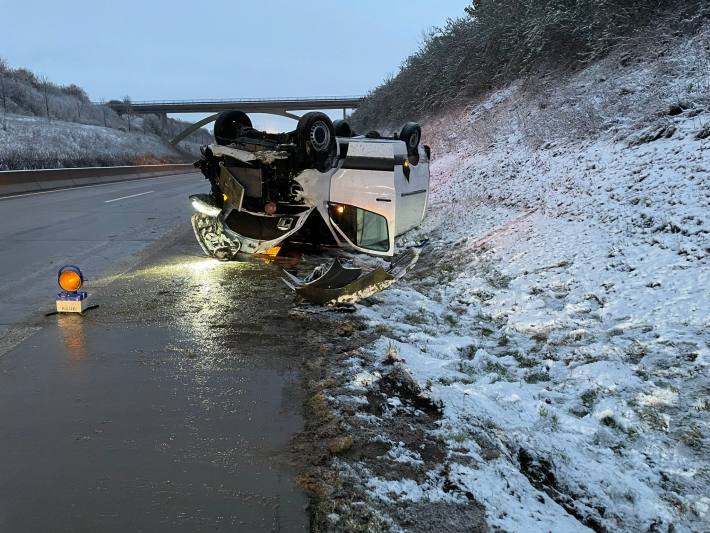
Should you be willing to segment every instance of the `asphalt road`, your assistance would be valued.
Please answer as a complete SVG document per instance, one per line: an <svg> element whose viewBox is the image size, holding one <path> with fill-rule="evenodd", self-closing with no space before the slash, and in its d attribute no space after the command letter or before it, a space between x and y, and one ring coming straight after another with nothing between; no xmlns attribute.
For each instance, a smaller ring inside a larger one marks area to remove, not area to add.
<svg viewBox="0 0 710 533"><path fill-rule="evenodd" d="M124 266L128 267L133 255L148 244L159 240L189 217L188 193L205 189L205 183L199 174L187 174L42 193L33 193L0 199L0 293L3 297L0 313L0 325L11 324L51 301L57 291L56 280L57 269L64 264L75 262L93 278Z"/></svg>
<svg viewBox="0 0 710 533"><path fill-rule="evenodd" d="M302 426L299 367L304 353L297 323L287 317L293 298L278 280L278 268L255 261L222 264L203 256L189 228L188 193L206 189L198 175L183 175L0 200L0 323L0 528L1 532L92 531L297 531L307 529L306 498L294 485L288 441ZM100 306L83 316L43 314L53 306L58 265L76 263L85 271L91 302Z"/></svg>

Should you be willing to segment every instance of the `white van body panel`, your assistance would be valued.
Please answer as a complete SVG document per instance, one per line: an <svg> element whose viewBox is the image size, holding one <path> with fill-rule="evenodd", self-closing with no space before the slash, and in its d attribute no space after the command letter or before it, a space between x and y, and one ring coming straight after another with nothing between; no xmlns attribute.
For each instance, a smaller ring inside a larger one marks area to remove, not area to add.
<svg viewBox="0 0 710 533"><path fill-rule="evenodd" d="M416 166L413 159L408 159L410 171L408 179L405 175L402 166L395 166L394 178L396 193L396 218L395 232L398 236L420 225L424 218L428 201L430 181L429 170L429 162L420 146L420 156Z"/></svg>

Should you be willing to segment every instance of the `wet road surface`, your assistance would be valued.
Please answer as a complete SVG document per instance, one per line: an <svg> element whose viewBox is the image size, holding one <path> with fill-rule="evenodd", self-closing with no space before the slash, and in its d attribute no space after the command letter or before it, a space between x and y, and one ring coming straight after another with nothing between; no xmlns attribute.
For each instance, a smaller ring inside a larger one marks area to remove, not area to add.
<svg viewBox="0 0 710 533"><path fill-rule="evenodd" d="M184 190L179 193L182 204L156 216L161 236L108 275L96 275L86 285L93 303L100 306L83 316L34 314L6 327L6 333L16 341L0 345L0 532L88 531L298 531L307 529L306 499L293 482L293 458L288 455L290 437L302 427L299 367L308 354L299 341L299 324L288 317L293 297L278 280L279 268L255 260L243 263L220 263L202 256L189 227ZM127 208L119 230L126 242L131 233L146 236L151 230L145 219L156 214L144 205ZM43 269L47 260L27 249L26 257ZM105 270L110 270L110 247L106 247ZM187 180L189 192L202 188ZM151 194L131 198L143 203ZM124 241L126 254L133 247Z"/></svg>
<svg viewBox="0 0 710 533"><path fill-rule="evenodd" d="M189 215L188 194L208 189L201 174L185 174L102 185L0 198L0 293L2 300L0 307L0 335L3 325L11 324L45 302L48 294L56 293L56 270L64 264L74 262L94 278L104 273L130 264L131 256L149 244L159 241L167 233L186 220Z"/></svg>

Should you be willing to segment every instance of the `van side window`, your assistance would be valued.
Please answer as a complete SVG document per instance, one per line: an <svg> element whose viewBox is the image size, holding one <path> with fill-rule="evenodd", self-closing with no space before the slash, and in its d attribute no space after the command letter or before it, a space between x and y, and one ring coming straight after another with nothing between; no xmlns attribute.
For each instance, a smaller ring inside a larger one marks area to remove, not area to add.
<svg viewBox="0 0 710 533"><path fill-rule="evenodd" d="M329 204L329 213L332 220L353 244L365 249L386 252L389 248L389 238L387 221L385 217L377 214L354 206L343 204Z"/></svg>

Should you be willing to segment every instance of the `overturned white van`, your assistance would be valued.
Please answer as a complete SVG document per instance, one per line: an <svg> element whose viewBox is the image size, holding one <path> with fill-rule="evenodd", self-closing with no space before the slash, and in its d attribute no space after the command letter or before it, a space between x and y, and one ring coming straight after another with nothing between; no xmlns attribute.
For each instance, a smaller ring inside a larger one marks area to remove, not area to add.
<svg viewBox="0 0 710 533"><path fill-rule="evenodd" d="M307 113L299 120L297 129L291 132L273 134L254 129L247 115L238 110L222 113L215 124L216 144L203 148L203 157L195 164L211 183L211 193L191 195L194 210L192 224L197 239L206 254L222 260L234 259L240 253L275 255L286 242L351 248L372 255L393 256L395 252L395 237L419 225L425 214L429 192L429 147L420 145L421 131L416 123L407 123L398 134L386 138L374 131L364 135L356 135L345 121L332 122L324 113Z"/></svg>

